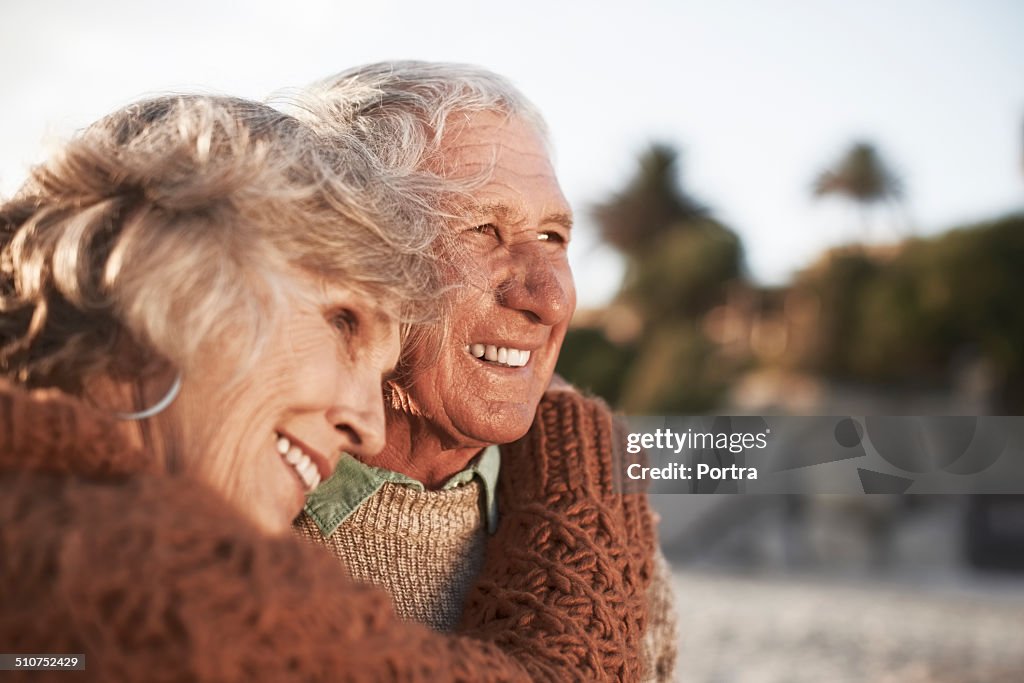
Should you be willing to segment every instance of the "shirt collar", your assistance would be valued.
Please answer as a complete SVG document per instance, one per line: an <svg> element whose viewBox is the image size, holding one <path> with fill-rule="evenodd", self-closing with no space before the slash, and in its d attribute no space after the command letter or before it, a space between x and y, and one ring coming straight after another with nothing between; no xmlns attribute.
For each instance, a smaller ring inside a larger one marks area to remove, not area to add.
<svg viewBox="0 0 1024 683"><path fill-rule="evenodd" d="M385 484L389 482L413 488L421 492L426 490L422 483L404 474L368 465L345 453L340 460L331 477L322 483L306 498L305 511L318 527L325 538L329 538L342 523ZM475 478L481 482L484 495L484 514L489 534L494 532L497 525L496 491L500 466L500 450L495 444L486 448L470 462L467 468L455 474L444 483L440 490L448 490L470 482Z"/></svg>

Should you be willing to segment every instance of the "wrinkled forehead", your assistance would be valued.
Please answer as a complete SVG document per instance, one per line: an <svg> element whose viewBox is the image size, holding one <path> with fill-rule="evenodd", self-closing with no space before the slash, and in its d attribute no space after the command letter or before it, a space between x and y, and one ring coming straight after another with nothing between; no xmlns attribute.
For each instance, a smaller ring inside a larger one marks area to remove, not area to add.
<svg viewBox="0 0 1024 683"><path fill-rule="evenodd" d="M557 222L567 227L571 226L571 210L559 184L547 146L540 132L527 119L496 112L479 112L456 115L444 135L434 170L452 182L456 205L459 215L490 215L510 222L537 221L540 215L560 216Z"/></svg>
<svg viewBox="0 0 1024 683"><path fill-rule="evenodd" d="M433 171L449 177L457 177L466 173L478 172L478 167L493 163L505 152L529 153L551 167L551 150L545 133L528 119L506 112L489 110L476 112L459 111L449 116L445 123L438 151L431 163Z"/></svg>

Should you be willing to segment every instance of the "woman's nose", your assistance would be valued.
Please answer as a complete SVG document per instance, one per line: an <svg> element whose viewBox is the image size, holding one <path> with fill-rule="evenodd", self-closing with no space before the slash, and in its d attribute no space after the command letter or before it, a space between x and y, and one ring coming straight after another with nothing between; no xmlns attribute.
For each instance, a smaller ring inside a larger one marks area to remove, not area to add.
<svg viewBox="0 0 1024 683"><path fill-rule="evenodd" d="M384 448L386 432L381 381L379 376L372 378L368 376L361 379L350 377L346 385L339 393L339 399L327 414L327 418L341 436L340 449L358 457L366 457L376 455Z"/></svg>

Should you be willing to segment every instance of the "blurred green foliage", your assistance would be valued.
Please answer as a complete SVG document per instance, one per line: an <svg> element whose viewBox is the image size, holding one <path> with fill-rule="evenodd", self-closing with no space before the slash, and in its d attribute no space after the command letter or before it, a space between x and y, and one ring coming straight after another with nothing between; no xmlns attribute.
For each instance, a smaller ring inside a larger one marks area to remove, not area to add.
<svg viewBox="0 0 1024 683"><path fill-rule="evenodd" d="M593 215L599 226L603 240L627 256L643 251L673 226L687 223L707 216L707 210L683 190L679 182L677 165L679 154L671 146L655 143L639 156L637 172L623 190L593 208Z"/></svg>
<svg viewBox="0 0 1024 683"><path fill-rule="evenodd" d="M903 191L902 182L897 175L889 169L874 145L863 141L854 143L834 166L821 172L815 180L813 189L816 196L823 196L833 194L844 196L856 202L869 203L902 196Z"/></svg>
<svg viewBox="0 0 1024 683"><path fill-rule="evenodd" d="M1024 213L984 223L961 227L935 237L907 241L902 249L888 257L877 257L863 250L852 249L834 255L824 266L812 270L797 280L793 287L817 294L821 305L819 338L814 351L801 361L804 368L832 377L863 381L945 383L952 367L959 361L981 359L989 364L997 378L998 406L1002 411L1024 411Z"/></svg>
<svg viewBox="0 0 1024 683"><path fill-rule="evenodd" d="M868 208L873 204L885 202L900 203L904 193L903 182L888 166L874 145L863 140L854 143L831 167L824 170L815 178L812 189L815 197L838 196L846 198L857 206L862 235L867 238L870 226Z"/></svg>
<svg viewBox="0 0 1024 683"><path fill-rule="evenodd" d="M664 145L653 145L640 156L637 172L623 189L593 211L604 240L622 253L627 271L612 308L631 310L638 327L610 309L568 333L557 370L570 381L635 414L701 413L719 407L738 376L759 362L776 363L821 377L884 386L949 388L958 369L982 363L994 383L993 409L1007 414L1024 414L1024 214L960 227L935 237L911 239L884 247L856 245L831 251L824 260L798 277L791 286L775 292L754 287L744 279L742 246L740 238L681 188L677 172L678 153ZM903 186L870 144L858 143L815 181L816 194L841 194L863 207L874 202L899 200ZM748 326L764 319L787 328L791 337L780 355L755 355L754 346L740 343L729 352L707 338L702 326L709 311L726 301L729 291L737 294L730 310ZM816 301L811 317L788 318L786 301Z"/></svg>
<svg viewBox="0 0 1024 683"><path fill-rule="evenodd" d="M616 344L609 341L602 330L586 328L571 328L567 333L559 358L556 370L559 374L577 386L602 397L613 405L619 405L625 382L625 377L636 358L638 347L634 344Z"/></svg>
<svg viewBox="0 0 1024 683"><path fill-rule="evenodd" d="M577 385L599 393L614 404L633 413L703 412L716 406L733 378L733 362L709 362L718 351L698 329L702 315L725 299L726 287L742 275L743 248L737 235L710 216L709 211L681 189L676 169L678 155L670 146L653 145L640 156L638 171L622 191L593 210L604 240L621 251L627 269L616 303L626 306L639 315L642 324L639 336L614 344L598 329L573 329L566 338L557 371Z"/></svg>
<svg viewBox="0 0 1024 683"><path fill-rule="evenodd" d="M676 322L654 326L639 346L637 360L626 375L624 391L619 404L622 409L633 414L696 414L708 411L720 404L737 374L737 364L718 357L718 349L708 341L694 322Z"/></svg>
<svg viewBox="0 0 1024 683"><path fill-rule="evenodd" d="M635 249L629 259L619 299L628 303L641 313L648 324L655 327L666 321L677 322L695 319L723 300L724 285L741 276L742 248L739 238L731 231L712 219L703 217L670 226L661 234Z"/></svg>

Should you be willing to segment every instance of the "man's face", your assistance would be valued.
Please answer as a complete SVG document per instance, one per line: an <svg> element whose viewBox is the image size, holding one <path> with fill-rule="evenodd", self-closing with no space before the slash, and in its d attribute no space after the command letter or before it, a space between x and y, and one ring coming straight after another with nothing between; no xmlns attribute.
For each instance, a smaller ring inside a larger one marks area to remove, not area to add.
<svg viewBox="0 0 1024 683"><path fill-rule="evenodd" d="M451 329L438 354L411 358L412 382L407 394L413 414L428 421L435 432L441 434L444 449L510 442L522 436L531 426L537 405L550 380L576 301L575 289L566 254L571 230L571 210L561 191L542 139L526 121L492 113L482 113L453 118L457 125L444 142L442 164L448 177L465 177L491 170L486 184L472 192L471 201L451 228L456 250L450 279L456 284Z"/></svg>

